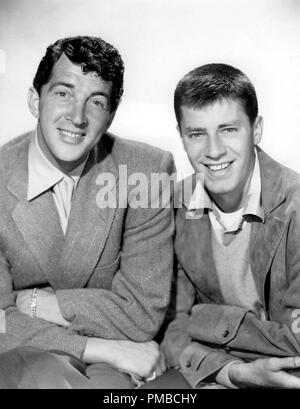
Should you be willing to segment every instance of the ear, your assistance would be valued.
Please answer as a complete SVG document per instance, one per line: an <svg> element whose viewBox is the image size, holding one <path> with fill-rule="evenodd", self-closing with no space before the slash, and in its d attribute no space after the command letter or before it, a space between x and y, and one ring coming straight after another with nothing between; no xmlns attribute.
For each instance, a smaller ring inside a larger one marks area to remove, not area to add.
<svg viewBox="0 0 300 409"><path fill-rule="evenodd" d="M39 97L38 93L34 87L30 87L28 94L28 106L30 111L34 117L38 119L39 117Z"/></svg>
<svg viewBox="0 0 300 409"><path fill-rule="evenodd" d="M186 152L186 149L183 136L182 135L180 128L180 127L177 123L176 129L180 136L183 147Z"/></svg>
<svg viewBox="0 0 300 409"><path fill-rule="evenodd" d="M263 132L263 126L264 124L262 116L257 116L253 126L253 140L255 145L259 144L261 140Z"/></svg>

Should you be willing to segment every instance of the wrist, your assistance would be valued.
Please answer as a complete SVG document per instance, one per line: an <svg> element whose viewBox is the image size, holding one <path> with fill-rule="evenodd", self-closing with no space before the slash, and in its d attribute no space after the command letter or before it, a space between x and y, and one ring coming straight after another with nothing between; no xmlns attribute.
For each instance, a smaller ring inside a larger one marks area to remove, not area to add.
<svg viewBox="0 0 300 409"><path fill-rule="evenodd" d="M230 368L236 363L241 363L241 361L239 360L233 360L228 362L227 362L225 366L217 373L216 380L217 383L222 385L230 389L237 389L238 387L232 381L230 375Z"/></svg>
<svg viewBox="0 0 300 409"><path fill-rule="evenodd" d="M236 387L243 387L244 383L244 370L246 363L242 362L235 361L229 366L228 371L228 377L231 383Z"/></svg>
<svg viewBox="0 0 300 409"><path fill-rule="evenodd" d="M88 338L82 357L83 362L90 364L95 363L103 362L104 363L113 364L112 362L114 355L112 348L114 340L109 340L98 338Z"/></svg>

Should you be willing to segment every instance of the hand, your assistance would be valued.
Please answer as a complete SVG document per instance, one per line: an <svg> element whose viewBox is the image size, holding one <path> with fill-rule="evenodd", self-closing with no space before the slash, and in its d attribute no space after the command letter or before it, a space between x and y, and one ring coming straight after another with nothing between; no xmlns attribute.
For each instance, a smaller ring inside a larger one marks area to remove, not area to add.
<svg viewBox="0 0 300 409"><path fill-rule="evenodd" d="M250 363L235 363L230 366L229 371L229 377L232 383L241 388L277 388L296 389L300 389L300 379L287 372L300 368L300 357L289 357L287 358L270 358L258 359Z"/></svg>
<svg viewBox="0 0 300 409"><path fill-rule="evenodd" d="M62 326L67 327L71 324L65 320L61 313L56 295L51 287L48 287L44 289L38 289L37 294L37 313L36 318L43 319L47 321ZM31 316L31 309L32 289L28 290L23 290L18 292L16 301L16 305L19 311L27 315Z"/></svg>
<svg viewBox="0 0 300 409"><path fill-rule="evenodd" d="M121 372L127 373L131 375L136 379L145 379L152 376L154 371L156 371L160 374L165 367L164 359L160 353L158 344L156 342L152 341L140 343L126 340L110 340L94 338L88 338L85 350L82 359L86 363L106 362Z"/></svg>
<svg viewBox="0 0 300 409"><path fill-rule="evenodd" d="M164 354L160 351L160 354L159 359L154 369L156 376L161 376L167 369L166 359Z"/></svg>

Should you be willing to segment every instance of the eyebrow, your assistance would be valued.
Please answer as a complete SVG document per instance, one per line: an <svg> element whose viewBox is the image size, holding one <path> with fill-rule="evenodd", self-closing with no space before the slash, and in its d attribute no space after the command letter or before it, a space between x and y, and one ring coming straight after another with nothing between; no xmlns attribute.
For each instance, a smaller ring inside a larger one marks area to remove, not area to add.
<svg viewBox="0 0 300 409"><path fill-rule="evenodd" d="M226 127L230 127L239 125L239 121L237 120L234 120L224 123L218 125L218 129L224 128ZM187 132L207 132L207 129L203 127L184 127L184 130Z"/></svg>
<svg viewBox="0 0 300 409"><path fill-rule="evenodd" d="M54 83L49 87L48 91L50 91L54 88L58 86L64 86L71 89L75 88L75 86L73 84L62 81L59 81Z"/></svg>
<svg viewBox="0 0 300 409"><path fill-rule="evenodd" d="M52 91L54 87L63 86L70 89L74 89L76 87L72 84L67 82L61 81L59 81L54 83L49 87L48 91ZM109 94L102 91L95 91L88 97L99 96L103 96L109 99Z"/></svg>
<svg viewBox="0 0 300 409"><path fill-rule="evenodd" d="M198 127L193 128L189 127L184 127L184 130L187 132L205 132L207 131L206 128Z"/></svg>

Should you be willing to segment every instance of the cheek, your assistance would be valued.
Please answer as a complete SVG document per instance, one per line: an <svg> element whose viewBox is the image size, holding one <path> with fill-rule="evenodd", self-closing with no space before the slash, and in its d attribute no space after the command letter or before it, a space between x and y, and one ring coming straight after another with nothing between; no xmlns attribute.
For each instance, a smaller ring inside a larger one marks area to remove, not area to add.
<svg viewBox="0 0 300 409"><path fill-rule="evenodd" d="M66 110L56 104L52 104L48 103L48 104L41 107L40 108L40 112L39 117L40 121L44 124L44 126L50 125L58 119L62 117Z"/></svg>
<svg viewBox="0 0 300 409"><path fill-rule="evenodd" d="M199 143L192 143L188 144L185 144L185 149L189 158L190 161L194 163L199 161L198 160L202 157L202 149Z"/></svg>
<svg viewBox="0 0 300 409"><path fill-rule="evenodd" d="M89 127L89 128L94 130L96 131L105 130L107 126L109 120L109 116L107 115L104 116L100 115L91 114L87 115L87 116Z"/></svg>
<svg viewBox="0 0 300 409"><path fill-rule="evenodd" d="M246 165L250 162L252 162L254 154L254 149L253 144L249 144L249 143L243 145L240 150L241 156L243 159L244 164Z"/></svg>
<svg viewBox="0 0 300 409"><path fill-rule="evenodd" d="M250 157L253 150L253 146L252 139L248 136L243 135L239 135L238 137L233 139L227 143L227 148L234 152L240 157L246 161L247 161L248 157Z"/></svg>

